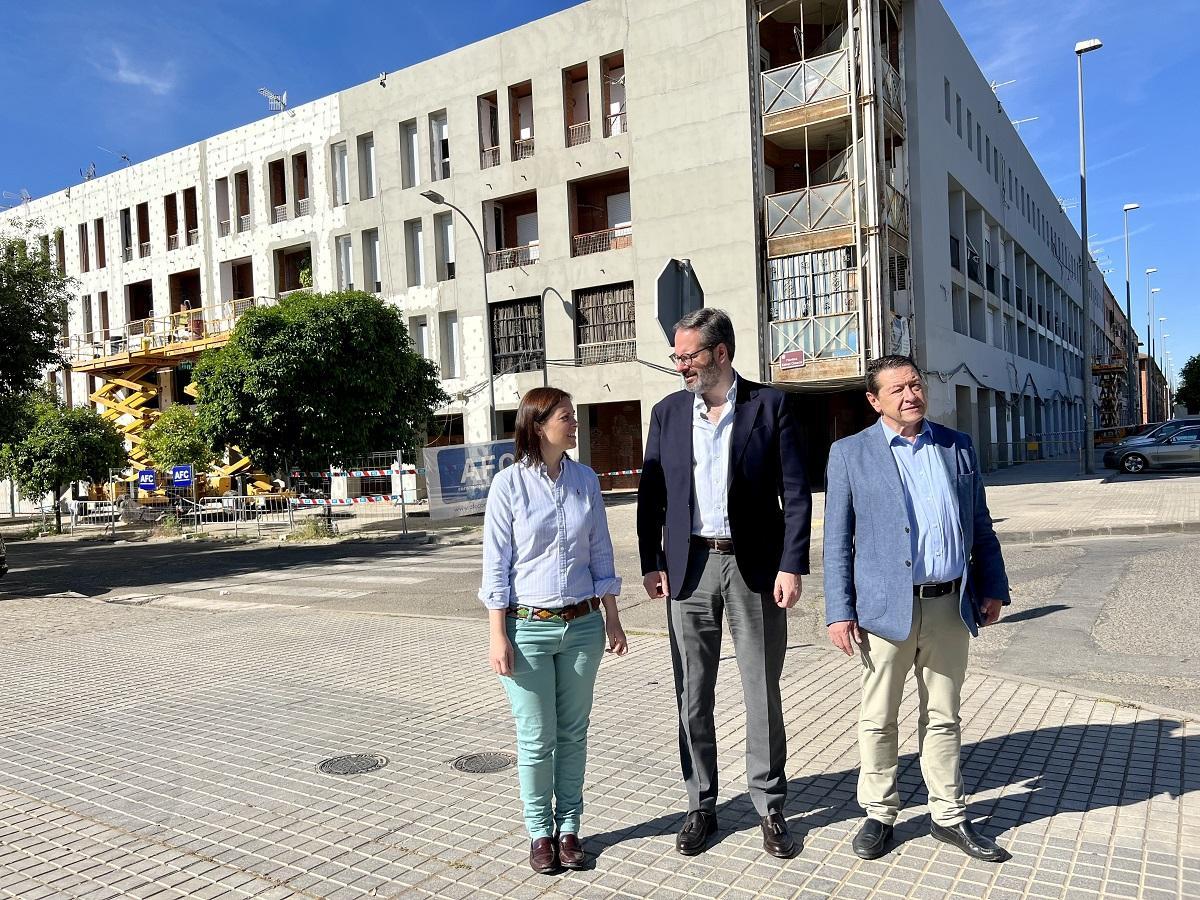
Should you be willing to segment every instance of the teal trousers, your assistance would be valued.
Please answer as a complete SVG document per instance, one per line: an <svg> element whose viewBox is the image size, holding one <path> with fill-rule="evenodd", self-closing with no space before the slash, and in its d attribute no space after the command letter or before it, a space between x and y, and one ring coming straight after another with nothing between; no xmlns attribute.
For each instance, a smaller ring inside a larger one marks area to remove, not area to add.
<svg viewBox="0 0 1200 900"><path fill-rule="evenodd" d="M602 613L596 611L573 621L506 619L507 633L514 650L513 674L501 677L515 719L519 781L526 825L531 840L566 833L578 834L583 805L582 790L585 773L588 728L597 671L604 652L605 633Z"/></svg>

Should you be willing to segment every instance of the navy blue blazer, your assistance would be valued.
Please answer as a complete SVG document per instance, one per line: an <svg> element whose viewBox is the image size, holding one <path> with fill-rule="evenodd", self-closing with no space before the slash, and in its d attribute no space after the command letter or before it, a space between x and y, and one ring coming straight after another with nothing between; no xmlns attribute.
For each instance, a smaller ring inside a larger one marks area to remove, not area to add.
<svg viewBox="0 0 1200 900"><path fill-rule="evenodd" d="M856 621L862 629L893 641L903 641L911 634L913 602L911 534L901 477L888 443L877 422L857 434L836 441L831 447L827 471L824 516L824 586L827 622ZM931 434L950 479L967 557L967 568L960 589L960 615L971 634L976 636L980 601L990 597L1010 604L1010 591L1001 549L986 502L984 485L970 436L930 421Z"/></svg>
<svg viewBox="0 0 1200 900"><path fill-rule="evenodd" d="M811 516L811 495L806 476L797 427L784 392L738 377L731 436L728 511L736 564L748 586L759 593L772 591L778 571L808 575ZM694 394L682 390L663 399L653 407L638 496L637 526L642 574L665 570L673 596L683 587L687 566L695 500L692 447Z"/></svg>

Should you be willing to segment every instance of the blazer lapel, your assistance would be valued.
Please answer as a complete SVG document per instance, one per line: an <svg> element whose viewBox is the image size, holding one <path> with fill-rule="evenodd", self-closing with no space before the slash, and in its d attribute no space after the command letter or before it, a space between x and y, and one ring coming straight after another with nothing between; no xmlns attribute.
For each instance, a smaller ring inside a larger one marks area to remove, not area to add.
<svg viewBox="0 0 1200 900"><path fill-rule="evenodd" d="M744 379L739 377L737 393L735 398L734 419L732 427L729 462L731 475L745 448L761 407L761 402Z"/></svg>
<svg viewBox="0 0 1200 900"><path fill-rule="evenodd" d="M906 509L906 502L897 464L882 426L878 422L870 427L866 442L875 461L876 470L881 473L884 481L895 495L902 509Z"/></svg>

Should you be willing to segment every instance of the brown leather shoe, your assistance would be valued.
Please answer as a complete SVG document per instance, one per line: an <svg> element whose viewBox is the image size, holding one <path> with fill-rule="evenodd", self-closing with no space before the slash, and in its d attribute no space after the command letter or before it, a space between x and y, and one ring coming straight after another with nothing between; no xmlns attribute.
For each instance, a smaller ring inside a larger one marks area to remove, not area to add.
<svg viewBox="0 0 1200 900"><path fill-rule="evenodd" d="M552 874L557 871L559 863L556 843L552 837L543 837L531 841L529 860L531 869L537 874Z"/></svg>
<svg viewBox="0 0 1200 900"><path fill-rule="evenodd" d="M582 870L586 868L586 854L577 835L570 833L560 834L558 842L559 850L559 862L565 868L573 870Z"/></svg>

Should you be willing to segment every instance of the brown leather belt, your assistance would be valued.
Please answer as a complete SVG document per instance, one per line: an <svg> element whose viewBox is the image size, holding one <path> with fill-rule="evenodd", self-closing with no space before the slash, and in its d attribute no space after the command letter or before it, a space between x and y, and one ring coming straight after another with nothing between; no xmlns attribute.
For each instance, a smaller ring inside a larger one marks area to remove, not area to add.
<svg viewBox="0 0 1200 900"><path fill-rule="evenodd" d="M706 547L711 551L721 554L732 554L734 549L732 540L727 538L713 538L696 535L692 535L691 540L692 544Z"/></svg>
<svg viewBox="0 0 1200 900"><path fill-rule="evenodd" d="M558 609L549 609L525 606L510 606L507 611L508 617L541 621L552 620L558 620L569 622L596 611L601 606L601 600L598 596Z"/></svg>
<svg viewBox="0 0 1200 900"><path fill-rule="evenodd" d="M957 591L962 579L954 579L956 580L939 583L928 583L913 586L913 593L915 598L922 599L931 599L943 596Z"/></svg>

